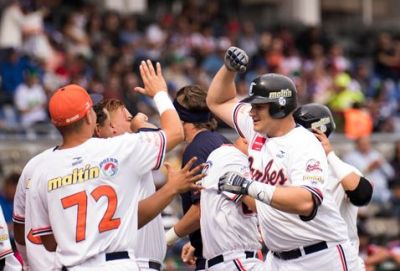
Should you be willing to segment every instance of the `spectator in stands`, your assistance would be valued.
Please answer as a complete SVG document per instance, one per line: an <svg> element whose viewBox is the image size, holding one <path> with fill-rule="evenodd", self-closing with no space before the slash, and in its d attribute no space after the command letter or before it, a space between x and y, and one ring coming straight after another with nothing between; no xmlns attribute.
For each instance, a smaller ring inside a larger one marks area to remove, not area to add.
<svg viewBox="0 0 400 271"><path fill-rule="evenodd" d="M31 69L25 72L25 81L17 87L15 94L14 100L15 108L19 111L20 115L21 123L23 127L31 127L33 124L46 121L48 119L47 116L46 106L47 104L47 97L45 91L43 87L39 82L37 71Z"/></svg>
<svg viewBox="0 0 400 271"><path fill-rule="evenodd" d="M16 189L20 175L20 173L15 172L11 172L4 178L3 182L3 186L0 195L0 205L3 211L6 222L9 226L10 234L12 234L13 224L12 220L13 208L13 202Z"/></svg>
<svg viewBox="0 0 400 271"><path fill-rule="evenodd" d="M374 94L369 100L368 105L368 109L373 118L373 130L376 132L385 132L389 133L395 131L395 120L399 107L399 103L396 96L396 86L393 82L389 81L382 81L376 89Z"/></svg>
<svg viewBox="0 0 400 271"><path fill-rule="evenodd" d="M390 200L390 212L391 216L393 216L399 219L400 219L400 180L395 180L390 183L391 192L392 196Z"/></svg>
<svg viewBox="0 0 400 271"><path fill-rule="evenodd" d="M363 136L370 136L373 130L373 121L369 111L363 106L359 103L355 102L351 108L344 110L344 132L347 138L354 140Z"/></svg>
<svg viewBox="0 0 400 271"><path fill-rule="evenodd" d="M351 67L351 66L350 62L348 58L344 56L343 52L343 48L340 44L336 43L334 44L333 44L329 50L328 58L328 62L331 67L331 69L333 69L334 74L348 71Z"/></svg>
<svg viewBox="0 0 400 271"><path fill-rule="evenodd" d="M392 159L391 158L390 163L394 170L394 174L392 180L392 181L396 181L400 182L400 140L398 140L397 142L396 140L394 147L394 151Z"/></svg>
<svg viewBox="0 0 400 271"><path fill-rule="evenodd" d="M355 102L362 103L364 99L364 96L360 89L354 90L350 89L350 86L352 79L349 74L343 72L338 74L334 78L333 83L333 87L330 100L328 104L333 111L338 112L342 112L347 109L351 107Z"/></svg>
<svg viewBox="0 0 400 271"><path fill-rule="evenodd" d="M379 203L384 203L389 201L391 195L388 186L388 181L394 176L394 171L392 167L386 160L381 153L376 150L372 149L370 136L359 137L356 141L355 139L356 149L346 154L343 158L344 161L354 166L363 173L363 175L373 183L374 187L373 195L371 200Z"/></svg>
<svg viewBox="0 0 400 271"><path fill-rule="evenodd" d="M13 104L13 99L15 91L18 85L22 83L24 79L24 73L29 67L29 59L21 56L19 52L15 48L11 48L6 51L6 56L4 60L0 60L0 71L1 83L0 100L1 104Z"/></svg>
<svg viewBox="0 0 400 271"><path fill-rule="evenodd" d="M22 45L23 35L23 24L25 15L24 14L21 6L20 1L13 0L2 12L2 15L0 23L0 49L15 48L20 49Z"/></svg>
<svg viewBox="0 0 400 271"><path fill-rule="evenodd" d="M377 39L377 43L374 54L373 59L374 57L374 71L376 76L381 79L396 79L396 73L395 68L399 62L399 57L395 55L392 36L388 33L380 33Z"/></svg>

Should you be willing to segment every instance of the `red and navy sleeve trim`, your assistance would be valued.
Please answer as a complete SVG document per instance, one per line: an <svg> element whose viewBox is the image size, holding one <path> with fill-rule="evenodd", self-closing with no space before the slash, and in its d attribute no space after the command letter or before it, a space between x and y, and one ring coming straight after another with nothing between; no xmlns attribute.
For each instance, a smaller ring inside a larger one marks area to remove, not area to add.
<svg viewBox="0 0 400 271"><path fill-rule="evenodd" d="M5 249L7 250L0 251L0 259L3 259L7 256L11 254L13 254L13 250L11 249Z"/></svg>
<svg viewBox="0 0 400 271"><path fill-rule="evenodd" d="M242 195L240 194L235 194L234 196L230 198L230 200L236 203L240 201L242 197Z"/></svg>
<svg viewBox="0 0 400 271"><path fill-rule="evenodd" d="M19 216L15 214L13 214L13 218L12 216L13 222L20 224L25 224L25 218L21 216Z"/></svg>
<svg viewBox="0 0 400 271"><path fill-rule="evenodd" d="M240 129L238 123L238 116L240 108L244 106L244 104L237 104L233 112L233 121L234 127L238 133L242 138L246 138L245 137L243 133Z"/></svg>
<svg viewBox="0 0 400 271"><path fill-rule="evenodd" d="M52 234L52 230L51 227L41 227L43 228L33 229L32 230L32 235L35 236L49 235Z"/></svg>
<svg viewBox="0 0 400 271"><path fill-rule="evenodd" d="M160 131L158 133L160 137L160 144L158 153L157 160L155 167L152 169L156 170L159 169L164 159L165 154L166 150L166 139L164 133Z"/></svg>
<svg viewBox="0 0 400 271"><path fill-rule="evenodd" d="M316 197L317 202L315 202L319 205L317 206L321 205L321 204L323 200L323 193L317 188L309 186L301 186L303 187L312 193L312 195Z"/></svg>

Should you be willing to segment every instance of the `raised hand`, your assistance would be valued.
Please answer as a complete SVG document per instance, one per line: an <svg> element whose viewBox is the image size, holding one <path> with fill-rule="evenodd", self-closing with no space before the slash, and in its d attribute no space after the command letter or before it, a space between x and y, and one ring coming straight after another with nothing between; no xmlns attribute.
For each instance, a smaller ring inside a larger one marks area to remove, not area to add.
<svg viewBox="0 0 400 271"><path fill-rule="evenodd" d="M329 140L325 133L318 129L313 128L312 131L317 138L321 143L322 147L323 147L326 154L327 155L333 150Z"/></svg>
<svg viewBox="0 0 400 271"><path fill-rule="evenodd" d="M245 72L247 68L248 62L249 59L247 55L242 49L235 47L229 47L225 54L224 61L224 63L228 70L236 72Z"/></svg>
<svg viewBox="0 0 400 271"><path fill-rule="evenodd" d="M238 173L233 171L229 171L224 174L224 175L220 177L218 185L218 189L221 193L221 191L225 191L230 192L236 194L240 194L247 195L248 193L248 188L252 182L252 181L248 180Z"/></svg>
<svg viewBox="0 0 400 271"><path fill-rule="evenodd" d="M204 188L201 185L195 184L207 175L201 172L202 168L203 168L204 164L200 164L192 169L190 169L197 158L193 156L189 161L184 167L179 170L174 170L168 163L164 163L167 169L167 184L165 185L170 185L174 189L175 189L177 193L182 193L186 192L190 190L198 191Z"/></svg>
<svg viewBox="0 0 400 271"><path fill-rule="evenodd" d="M142 61L139 67L141 77L145 87L135 87L134 90L142 94L152 97L157 93L161 91L167 91L167 85L165 80L162 74L162 70L159 62L156 63L156 71L150 59L146 61Z"/></svg>

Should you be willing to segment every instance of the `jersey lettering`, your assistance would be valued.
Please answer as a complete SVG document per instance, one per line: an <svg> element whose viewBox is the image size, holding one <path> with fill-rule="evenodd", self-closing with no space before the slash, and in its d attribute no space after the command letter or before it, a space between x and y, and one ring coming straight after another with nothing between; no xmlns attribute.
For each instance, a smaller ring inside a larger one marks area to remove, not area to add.
<svg viewBox="0 0 400 271"><path fill-rule="evenodd" d="M248 160L249 160L250 171L252 176L252 179L261 182L272 185L280 184L278 185L284 185L287 180L287 178L283 172L283 169L279 169L279 171L273 170L271 170L274 160L272 159L268 162L264 170L264 172L259 171L259 170L254 168L253 165L254 161L254 157L250 156L249 156Z"/></svg>

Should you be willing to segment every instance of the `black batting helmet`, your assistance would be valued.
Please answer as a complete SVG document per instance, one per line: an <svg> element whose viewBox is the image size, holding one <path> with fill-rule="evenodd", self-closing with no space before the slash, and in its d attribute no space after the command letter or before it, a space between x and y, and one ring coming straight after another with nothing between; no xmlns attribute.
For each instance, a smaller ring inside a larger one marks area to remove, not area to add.
<svg viewBox="0 0 400 271"><path fill-rule="evenodd" d="M271 73L270 74L266 74L256 77L252 82L249 89L249 97L245 98L240 102L255 104L263 104L270 103L269 112L272 118L280 119L286 117L290 113L296 109L297 105L297 93L295 85L293 81L289 78L283 75Z"/></svg>
<svg viewBox="0 0 400 271"><path fill-rule="evenodd" d="M332 114L330 110L327 106L321 104L313 103L300 106L293 114L296 123L297 123L308 129L314 128L318 129L325 133L327 137L334 131L335 131L336 127Z"/></svg>

